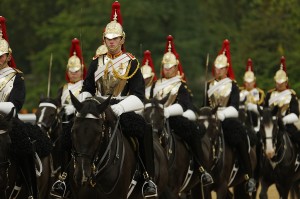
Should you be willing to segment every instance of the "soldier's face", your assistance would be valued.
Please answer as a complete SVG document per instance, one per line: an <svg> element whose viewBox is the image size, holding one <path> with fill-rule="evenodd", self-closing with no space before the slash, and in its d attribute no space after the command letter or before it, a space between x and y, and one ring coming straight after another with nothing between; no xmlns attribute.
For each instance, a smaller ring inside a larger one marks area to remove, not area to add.
<svg viewBox="0 0 300 199"><path fill-rule="evenodd" d="M166 78L171 78L176 76L178 71L178 66L176 65L174 66L173 66L170 68L165 68L164 66L163 71Z"/></svg>
<svg viewBox="0 0 300 199"><path fill-rule="evenodd" d="M83 71L79 70L75 72L68 71L68 76L70 80L70 82L75 83L82 79L82 72Z"/></svg>
<svg viewBox="0 0 300 199"><path fill-rule="evenodd" d="M287 88L287 82L279 83L276 82L276 90L281 92L282 91L286 90Z"/></svg>
<svg viewBox="0 0 300 199"><path fill-rule="evenodd" d="M255 85L255 81L251 81L253 82L244 82L245 88L248 90L252 90L253 89Z"/></svg>
<svg viewBox="0 0 300 199"><path fill-rule="evenodd" d="M6 54L1 55L0 58L0 67L2 67L8 64L7 63L9 60L10 62L11 56L12 55L10 55L6 53Z"/></svg>
<svg viewBox="0 0 300 199"><path fill-rule="evenodd" d="M219 80L223 79L227 77L228 67L218 68L215 67L215 78Z"/></svg>
<svg viewBox="0 0 300 199"><path fill-rule="evenodd" d="M124 44L124 39L123 41L122 37L118 37L111 39L105 38L105 43L108 49L109 53L114 54L119 53L121 50L122 45Z"/></svg>

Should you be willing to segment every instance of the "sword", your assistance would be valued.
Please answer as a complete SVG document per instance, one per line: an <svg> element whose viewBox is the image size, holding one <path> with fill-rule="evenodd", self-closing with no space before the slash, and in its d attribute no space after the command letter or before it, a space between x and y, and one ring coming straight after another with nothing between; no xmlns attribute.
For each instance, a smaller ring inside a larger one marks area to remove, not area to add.
<svg viewBox="0 0 300 199"><path fill-rule="evenodd" d="M208 71L209 57L209 53L207 53L205 69L205 81L204 96L204 106L207 106L207 77L208 73L207 75Z"/></svg>
<svg viewBox="0 0 300 199"><path fill-rule="evenodd" d="M51 78L52 64L52 57L53 57L51 52L50 59L49 69L48 76L48 84L47 95L48 99L50 96L50 92Z"/></svg>

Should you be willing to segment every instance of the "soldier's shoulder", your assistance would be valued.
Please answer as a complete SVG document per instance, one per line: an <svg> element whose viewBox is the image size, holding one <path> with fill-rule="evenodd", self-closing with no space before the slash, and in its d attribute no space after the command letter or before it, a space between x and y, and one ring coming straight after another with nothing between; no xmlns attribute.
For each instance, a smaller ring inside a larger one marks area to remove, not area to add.
<svg viewBox="0 0 300 199"><path fill-rule="evenodd" d="M297 95L296 91L292 89L290 89L290 90L293 95Z"/></svg>
<svg viewBox="0 0 300 199"><path fill-rule="evenodd" d="M135 56L128 52L126 52L126 54L131 60L135 60L136 59Z"/></svg>
<svg viewBox="0 0 300 199"><path fill-rule="evenodd" d="M13 69L17 72L15 73L23 74L23 73L20 69L14 68Z"/></svg>
<svg viewBox="0 0 300 199"><path fill-rule="evenodd" d="M271 93L275 91L277 89L273 88L269 90L268 89L267 93Z"/></svg>

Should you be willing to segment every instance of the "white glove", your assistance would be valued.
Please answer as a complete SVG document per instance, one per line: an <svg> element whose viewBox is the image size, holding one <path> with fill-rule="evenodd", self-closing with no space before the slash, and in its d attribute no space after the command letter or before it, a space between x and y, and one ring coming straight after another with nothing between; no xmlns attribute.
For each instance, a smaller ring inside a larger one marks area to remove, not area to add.
<svg viewBox="0 0 300 199"><path fill-rule="evenodd" d="M78 95L78 99L81 103L82 102L87 98L90 97L92 97L91 93L90 93L86 91L83 92Z"/></svg>
<svg viewBox="0 0 300 199"><path fill-rule="evenodd" d="M257 114L259 114L257 107L257 105L252 103L248 103L247 106L247 110L255 112Z"/></svg>
<svg viewBox="0 0 300 199"><path fill-rule="evenodd" d="M218 110L217 113L217 115L218 119L222 121L226 118L237 118L238 116L238 112L233 106L229 106L222 110Z"/></svg>
<svg viewBox="0 0 300 199"><path fill-rule="evenodd" d="M183 113L183 109L181 105L179 104L174 104L169 106L165 108L164 109L164 114L165 118L169 118L171 116L175 116L182 115Z"/></svg>
<svg viewBox="0 0 300 199"><path fill-rule="evenodd" d="M64 107L66 115L70 115L74 114L76 110L74 106L70 104L66 105Z"/></svg>
<svg viewBox="0 0 300 199"><path fill-rule="evenodd" d="M113 111L116 116L119 116L126 111L124 109L120 104L115 104L111 106L112 111Z"/></svg>
<svg viewBox="0 0 300 199"><path fill-rule="evenodd" d="M187 118L188 119L192 121L196 121L196 114L194 113L195 112L189 109L185 111L182 115L182 116Z"/></svg>
<svg viewBox="0 0 300 199"><path fill-rule="evenodd" d="M284 124L291 124L297 122L299 118L297 116L295 113L291 113L287 115L282 118L282 120Z"/></svg>
<svg viewBox="0 0 300 199"><path fill-rule="evenodd" d="M11 102L0 102L0 111L4 113L5 114L11 113L9 112L13 109L11 108L15 108L14 104ZM16 109L14 109L13 117L14 116L16 116Z"/></svg>
<svg viewBox="0 0 300 199"><path fill-rule="evenodd" d="M141 109L134 112L137 114L143 116L143 113L144 109Z"/></svg>
<svg viewBox="0 0 300 199"><path fill-rule="evenodd" d="M220 121L224 121L225 117L225 113L224 115L223 111L217 111L217 117Z"/></svg>

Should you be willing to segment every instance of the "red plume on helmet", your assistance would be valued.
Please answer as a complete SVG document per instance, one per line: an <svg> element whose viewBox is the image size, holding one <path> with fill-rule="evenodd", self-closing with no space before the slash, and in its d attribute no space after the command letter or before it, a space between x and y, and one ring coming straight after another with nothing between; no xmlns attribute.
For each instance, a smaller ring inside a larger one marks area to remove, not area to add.
<svg viewBox="0 0 300 199"><path fill-rule="evenodd" d="M76 38L75 37L72 41L71 47L70 49L70 53L69 57L72 57L76 52L76 55L80 60L82 67L82 75L83 77L81 78L85 79L87 71L83 60L82 52L80 46L80 41ZM68 71L66 71L66 75L65 75L67 82L70 82L70 80L68 76Z"/></svg>
<svg viewBox="0 0 300 199"><path fill-rule="evenodd" d="M3 36L2 36L7 42L9 44L8 36L6 28L6 19L2 16L0 16L0 27L2 31ZM11 59L8 63L9 66L13 68L16 68L16 65L13 57L11 53Z"/></svg>
<svg viewBox="0 0 300 199"><path fill-rule="evenodd" d="M120 3L117 1L115 1L112 5L112 11L110 19L112 22L114 19L116 13L117 17L117 21L122 27L122 21L123 23L121 13L121 8L120 10L121 6Z"/></svg>
<svg viewBox="0 0 300 199"><path fill-rule="evenodd" d="M230 43L228 39L225 39L223 42L222 48L219 52L218 56L223 54L227 57L228 71L227 75L230 79L234 80L235 78L234 72L232 66L231 60L230 47ZM214 71L213 69L213 73L214 75Z"/></svg>
<svg viewBox="0 0 300 199"><path fill-rule="evenodd" d="M253 70L253 63L251 58L250 57L247 61L246 72L249 71L255 72Z"/></svg>
<svg viewBox="0 0 300 199"><path fill-rule="evenodd" d="M281 59L280 67L284 72L285 70L285 72L287 76L286 62L286 60L284 56L282 56Z"/></svg>
<svg viewBox="0 0 300 199"><path fill-rule="evenodd" d="M157 80L157 76L156 75L154 66L153 61L151 56L151 52L148 50L147 49L144 53L144 57L142 62L142 66L143 66L147 64L150 66L154 75L153 77L153 81L156 81Z"/></svg>

